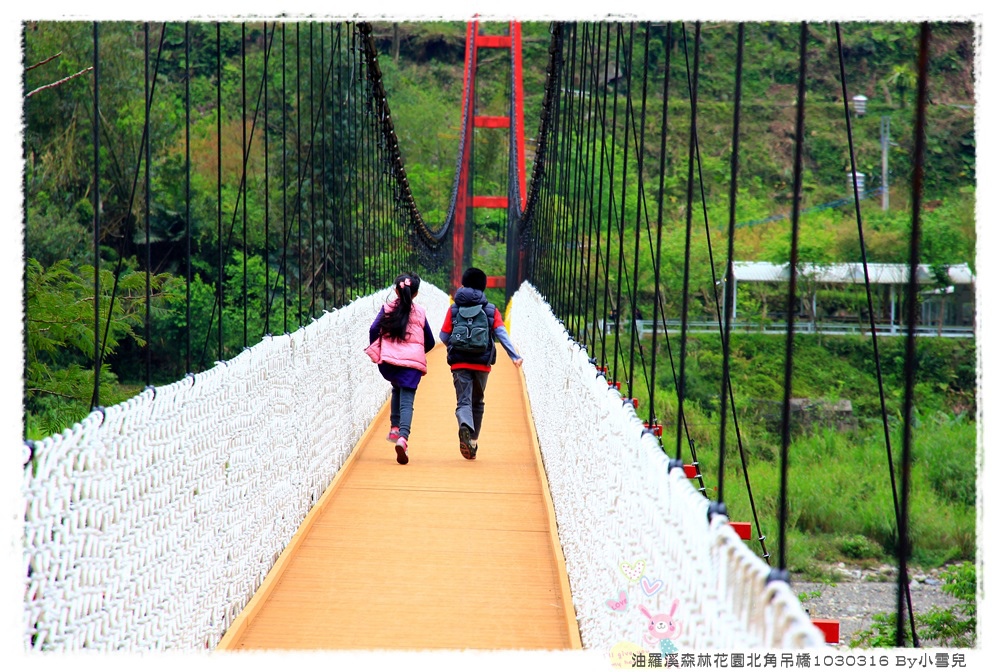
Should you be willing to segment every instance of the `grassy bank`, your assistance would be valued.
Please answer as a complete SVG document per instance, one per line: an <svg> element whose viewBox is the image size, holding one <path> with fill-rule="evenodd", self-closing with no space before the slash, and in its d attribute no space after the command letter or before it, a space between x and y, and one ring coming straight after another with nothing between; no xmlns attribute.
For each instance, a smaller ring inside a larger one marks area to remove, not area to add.
<svg viewBox="0 0 1000 672"><path fill-rule="evenodd" d="M889 441L888 449L870 340L858 336L816 337L802 334L795 339L792 396L814 403L850 401L850 413L796 415L788 451L786 561L788 569L820 579L827 564L843 560L874 565L895 558L898 526L895 512L902 495L902 405L904 381L904 338L879 340ZM975 343L971 340L919 338L909 485L909 528L913 565L932 567L958 560L975 560L976 546L977 452ZM759 334L733 334L731 373L739 426L739 441L729 414L722 495L732 520L753 522L754 537L763 532L766 549L776 560L780 536L778 513L781 472L780 406L783 398L784 336ZM685 424L682 428L681 455L688 464L697 456L709 498L718 499L721 356L717 335L693 334L687 346ZM652 414L664 427L662 442L667 453L674 455L677 447L676 396L671 365L661 342ZM632 395L640 399L639 415L649 419L649 384L637 365ZM649 340L635 359L652 356ZM671 343L676 369L679 344L674 337ZM628 371L626 355L620 356L619 371ZM750 546L761 552L761 545L753 539Z"/></svg>

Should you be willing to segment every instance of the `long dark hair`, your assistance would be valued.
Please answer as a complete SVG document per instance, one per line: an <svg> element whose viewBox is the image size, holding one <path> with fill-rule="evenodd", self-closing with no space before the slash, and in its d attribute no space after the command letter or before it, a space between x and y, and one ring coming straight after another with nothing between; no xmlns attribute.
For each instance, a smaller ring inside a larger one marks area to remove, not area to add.
<svg viewBox="0 0 1000 672"><path fill-rule="evenodd" d="M393 340L405 340L410 315L413 303L413 298L419 290L420 280L418 276L411 274L404 273L397 276L393 286L398 294L398 299L394 308L384 316L380 324L380 335Z"/></svg>

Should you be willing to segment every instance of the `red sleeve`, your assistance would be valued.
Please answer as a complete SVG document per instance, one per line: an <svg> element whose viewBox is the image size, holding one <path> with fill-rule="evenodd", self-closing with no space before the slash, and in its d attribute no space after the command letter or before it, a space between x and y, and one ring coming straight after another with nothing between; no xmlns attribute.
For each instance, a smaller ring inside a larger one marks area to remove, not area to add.
<svg viewBox="0 0 1000 672"><path fill-rule="evenodd" d="M495 312L493 328L495 330L500 327L504 327L504 323L502 317L501 312L498 307L495 306Z"/></svg>
<svg viewBox="0 0 1000 672"><path fill-rule="evenodd" d="M440 330L442 332L451 333L453 329L451 311L450 306L446 313L445 319Z"/></svg>

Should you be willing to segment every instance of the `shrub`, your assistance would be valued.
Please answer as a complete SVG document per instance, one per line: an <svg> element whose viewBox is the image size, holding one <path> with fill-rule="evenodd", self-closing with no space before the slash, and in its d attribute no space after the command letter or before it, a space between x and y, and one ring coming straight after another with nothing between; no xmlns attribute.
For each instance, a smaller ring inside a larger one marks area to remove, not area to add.
<svg viewBox="0 0 1000 672"><path fill-rule="evenodd" d="M925 643L930 640L939 646L972 648L976 643L977 612L976 603L976 586L977 578L975 566L970 562L962 562L943 571L944 584L943 590L961 602L945 609L934 605L927 613L915 615L918 637ZM872 627L857 633L849 643L851 647L896 647L896 614L881 613L874 615ZM904 631L904 640L908 646L913 640L908 628Z"/></svg>
<svg viewBox="0 0 1000 672"><path fill-rule="evenodd" d="M848 558L857 559L872 559L881 557L882 553L880 548L868 538L859 534L855 534L841 539L838 546L839 551Z"/></svg>

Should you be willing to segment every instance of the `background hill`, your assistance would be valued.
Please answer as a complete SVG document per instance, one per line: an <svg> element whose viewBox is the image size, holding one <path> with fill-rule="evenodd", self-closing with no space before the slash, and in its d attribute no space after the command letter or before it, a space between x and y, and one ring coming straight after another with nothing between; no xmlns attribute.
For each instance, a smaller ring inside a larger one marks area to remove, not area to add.
<svg viewBox="0 0 1000 672"><path fill-rule="evenodd" d="M395 126L418 204L429 221L441 221L446 210L454 176L462 87L465 23L375 23L375 31ZM881 188L880 122L887 118L893 143L889 152L890 211L883 212L878 196L864 201L870 261L905 262L908 227L917 23L846 23L841 26L848 94L868 97L866 115L852 117L856 161L869 189ZM794 142L794 118L798 25L786 23L749 23L746 32L738 222L745 225L735 246L740 259L775 260L787 251L787 222L752 225L757 221L789 210ZM934 24L930 69L925 196L925 236L938 244L926 246L924 258L942 263L975 263L974 25L970 23ZM810 24L803 208L814 208L848 197L849 156L834 23ZM699 136L710 222L720 228L726 220L729 154L731 145L736 23L703 24L699 84ZM684 34L676 24L671 44L665 44L665 27L654 28L649 61L660 78L667 48L672 52L666 187L674 221L683 221L689 108L685 54L693 55L693 25ZM820 210L803 218L806 259L816 261L860 261L853 206L831 211ZM549 23L524 23L526 133L531 145L538 125L548 57ZM476 194L505 193L506 135L479 130L477 134ZM508 73L505 51L483 51L477 79L480 114L504 114ZM662 86L650 86L645 165L656 165L659 158L659 111ZM483 262L501 264L489 272L502 273L502 258L488 244L499 233L501 214L478 213ZM483 33L504 33L507 24L485 23Z"/></svg>

